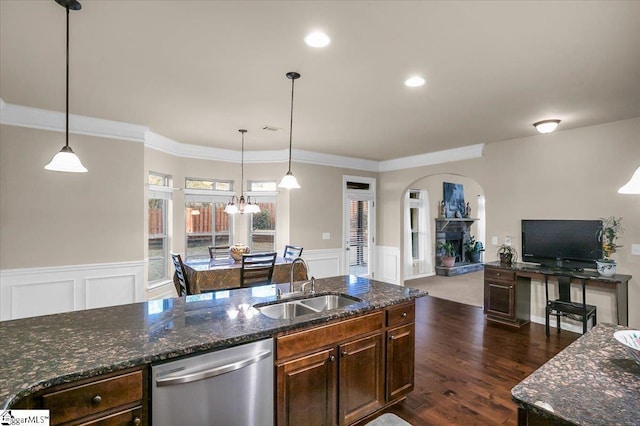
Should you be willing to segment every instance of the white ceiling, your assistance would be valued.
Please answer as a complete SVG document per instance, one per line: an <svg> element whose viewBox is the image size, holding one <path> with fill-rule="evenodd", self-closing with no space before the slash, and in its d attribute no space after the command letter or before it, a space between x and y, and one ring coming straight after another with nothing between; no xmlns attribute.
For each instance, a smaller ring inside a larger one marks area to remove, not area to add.
<svg viewBox="0 0 640 426"><path fill-rule="evenodd" d="M291 70L302 74L295 86L293 146L297 149L375 160L384 160L536 134L531 124L541 119L560 118L562 130L640 116L640 1L468 1L369 1L117 1L81 0L83 10L71 13L71 113L147 126L154 132L183 143L231 149L239 149L239 128L247 128L246 150L271 150L288 148L291 83L284 75ZM65 10L53 1L0 0L0 98L7 103L64 112ZM312 29L323 29L333 40L325 49L312 49L302 39ZM402 82L413 73L422 74L428 82L422 88L408 89ZM276 132L261 130L266 125L283 129Z"/></svg>

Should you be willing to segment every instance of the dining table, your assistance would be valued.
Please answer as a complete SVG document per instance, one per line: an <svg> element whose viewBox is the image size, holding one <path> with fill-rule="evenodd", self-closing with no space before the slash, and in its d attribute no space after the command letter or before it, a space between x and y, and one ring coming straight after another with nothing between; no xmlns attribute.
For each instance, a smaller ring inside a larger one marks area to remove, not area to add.
<svg viewBox="0 0 640 426"><path fill-rule="evenodd" d="M184 265L186 278L189 294L199 294L203 292L229 289L240 288L240 273L242 265L242 261L236 261L232 258L224 258L220 259L201 259L185 260ZM292 258L276 257L272 279L272 283L286 283L290 282ZM308 280L308 274L303 264L299 262L294 265L294 282Z"/></svg>

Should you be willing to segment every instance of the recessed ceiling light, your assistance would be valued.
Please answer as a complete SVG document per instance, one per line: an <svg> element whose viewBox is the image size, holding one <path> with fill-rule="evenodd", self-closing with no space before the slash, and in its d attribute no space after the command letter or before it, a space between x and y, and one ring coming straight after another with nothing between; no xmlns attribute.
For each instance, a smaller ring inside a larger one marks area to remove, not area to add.
<svg viewBox="0 0 640 426"><path fill-rule="evenodd" d="M425 84L425 79L419 76L413 76L405 80L404 84L408 87L419 87Z"/></svg>
<svg viewBox="0 0 640 426"><path fill-rule="evenodd" d="M305 43L311 47L322 48L320 47L325 47L330 44L330 38L326 34L322 32L317 31L308 34L304 39Z"/></svg>
<svg viewBox="0 0 640 426"><path fill-rule="evenodd" d="M545 120L534 123L533 125L540 133L544 134L552 132L556 129L561 120L557 119L553 119L549 120Z"/></svg>

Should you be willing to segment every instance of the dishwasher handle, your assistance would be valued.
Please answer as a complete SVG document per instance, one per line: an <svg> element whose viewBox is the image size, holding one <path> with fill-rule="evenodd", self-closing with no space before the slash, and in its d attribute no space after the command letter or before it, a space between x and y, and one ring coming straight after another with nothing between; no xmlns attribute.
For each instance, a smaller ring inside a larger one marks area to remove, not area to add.
<svg viewBox="0 0 640 426"><path fill-rule="evenodd" d="M255 357L243 359L219 366L203 370L185 374L181 374L177 372L161 378L156 378L156 387L188 383L197 381L221 375L230 372L238 370L267 358L271 355L271 350L259 352Z"/></svg>

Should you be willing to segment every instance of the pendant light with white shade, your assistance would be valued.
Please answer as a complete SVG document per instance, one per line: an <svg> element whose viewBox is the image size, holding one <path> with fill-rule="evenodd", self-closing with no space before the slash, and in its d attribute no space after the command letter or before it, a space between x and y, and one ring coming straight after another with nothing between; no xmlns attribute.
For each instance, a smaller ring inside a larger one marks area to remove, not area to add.
<svg viewBox="0 0 640 426"><path fill-rule="evenodd" d="M618 190L618 193L623 194L640 194L640 166L634 173L629 181Z"/></svg>
<svg viewBox="0 0 640 426"><path fill-rule="evenodd" d="M67 16L66 43L66 114L65 137L65 145L44 168L48 170L64 172L80 173L84 173L88 171L82 164L80 160L73 151L69 145L69 10L81 10L81 4L75 0L54 0L60 5L66 8Z"/></svg>
<svg viewBox="0 0 640 426"><path fill-rule="evenodd" d="M261 211L258 205L251 202L251 197L247 196L245 200L244 191L244 134L248 132L245 128L237 130L242 134L241 163L241 195L239 199L235 196L233 196L225 208L225 212L229 214L242 213L240 214L249 213L258 213ZM235 201L239 201L236 207Z"/></svg>
<svg viewBox="0 0 640 426"><path fill-rule="evenodd" d="M296 79L300 78L300 74L296 72L288 72L286 75L287 78L291 79L292 86L291 93L291 103L290 126L290 135L288 171L279 184L278 187L288 189L296 189L301 188L291 171L292 147L292 138L293 116L294 85Z"/></svg>

